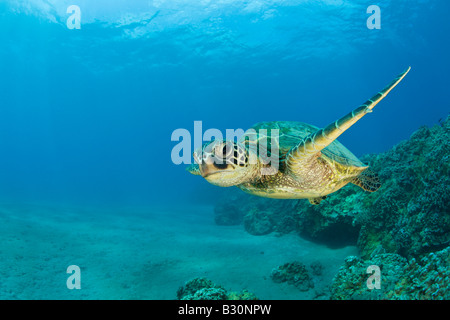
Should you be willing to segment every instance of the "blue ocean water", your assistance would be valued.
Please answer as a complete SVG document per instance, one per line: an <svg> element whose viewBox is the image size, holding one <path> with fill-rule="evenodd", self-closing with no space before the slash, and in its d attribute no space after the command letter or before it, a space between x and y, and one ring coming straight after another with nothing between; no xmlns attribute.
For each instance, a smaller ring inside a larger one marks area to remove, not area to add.
<svg viewBox="0 0 450 320"><path fill-rule="evenodd" d="M153 235L160 246L164 243L164 232L148 235L144 229L129 231L146 224L144 207L160 208L167 213L157 225L175 241L178 230L189 230L193 223L182 209L172 211L166 208L200 207L206 218L212 211L203 207L213 204L223 190L187 173L184 165L173 164L171 152L177 142L170 139L175 129L184 128L194 135L194 121L202 121L203 129L246 129L260 121L286 120L307 122L322 127L344 115L379 91L408 66L413 67L406 79L369 115L338 139L357 155L383 152L410 136L419 126L436 124L449 113L448 96L450 67L447 17L450 5L446 0L386 1L304 0L205 1L169 0L97 1L75 0L2 0L0 4L0 200L4 205L2 215L11 221L2 234L18 238L2 250L16 257L28 242L21 242L29 230L37 231L37 251L47 252L55 270L59 270L56 261L61 261L62 280L65 287L65 266L77 263L65 259L53 245L53 238L70 232L71 224L83 241L78 245L68 240L79 257L93 253L88 248L126 234L128 247L97 250L105 255L98 264L121 266L125 260L133 261L133 256L112 254L133 248L133 242L149 236L139 248L145 248ZM111 283L73 297L64 288L59 291L26 289L29 282L15 283L22 272L26 274L37 271L29 265L43 263L37 255L21 272L21 262L31 255L25 251L15 265L1 271L12 281L0 288L0 298L172 298L169 293L158 295L150 283L129 295L114 294ZM150 258L159 263L147 267L162 272L174 264L188 266L177 254L171 251ZM381 8L381 29L369 29L367 7L373 4ZM93 230L78 229L72 212L85 212ZM67 26L73 12L66 9L72 5L80 7L80 30ZM27 206L46 205L49 230L36 213ZM142 272L144 257L136 257L134 274ZM103 230L102 222L115 219L114 228ZM95 213L95 207L109 208L115 214ZM116 234L121 226L131 226L120 235ZM128 292L131 280L120 289ZM126 218L130 212L137 213L137 217ZM215 228L212 223L203 230ZM48 235L46 229L56 233Z"/></svg>

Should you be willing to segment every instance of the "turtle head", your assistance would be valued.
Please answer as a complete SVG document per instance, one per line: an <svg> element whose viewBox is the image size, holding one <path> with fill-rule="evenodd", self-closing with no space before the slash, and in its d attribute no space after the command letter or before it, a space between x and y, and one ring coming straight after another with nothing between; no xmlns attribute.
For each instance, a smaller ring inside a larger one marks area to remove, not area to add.
<svg viewBox="0 0 450 320"><path fill-rule="evenodd" d="M239 144L229 141L222 141L216 140L205 144L194 152L194 157L195 161L198 165L200 175L207 180L211 184L224 187L234 186L248 181L251 171L249 168L249 160L247 150Z"/></svg>

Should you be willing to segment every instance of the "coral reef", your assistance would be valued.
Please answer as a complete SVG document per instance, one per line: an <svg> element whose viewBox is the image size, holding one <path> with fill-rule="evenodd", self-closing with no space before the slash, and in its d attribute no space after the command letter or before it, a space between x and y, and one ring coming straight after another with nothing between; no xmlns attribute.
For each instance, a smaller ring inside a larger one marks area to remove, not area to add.
<svg viewBox="0 0 450 320"><path fill-rule="evenodd" d="M177 299L182 300L256 300L258 299L254 294L244 290L240 292L228 292L221 286L214 283L210 280L205 278L195 278L185 283L185 285L180 287L177 292Z"/></svg>
<svg viewBox="0 0 450 320"><path fill-rule="evenodd" d="M183 297L181 300L225 300L227 299L227 295L226 291L222 288L202 288L198 290L192 295L188 295Z"/></svg>
<svg viewBox="0 0 450 320"><path fill-rule="evenodd" d="M253 208L249 212L249 213L245 215L243 220L244 222L244 227L247 232L254 235L264 235L272 232L273 228L273 223L270 218L270 211L263 211Z"/></svg>
<svg viewBox="0 0 450 320"><path fill-rule="evenodd" d="M364 260L353 256L348 257L333 281L331 289L332 294L331 299L397 299L401 300L420 299L427 300L442 299L446 300L450 298L450 292L448 288L450 285L450 247L435 253L430 253L418 260L414 258L409 261L397 254L378 254L373 256L368 260ZM367 285L367 281L370 275L367 272L367 268L372 265L377 265L380 269L380 289L369 289Z"/></svg>
<svg viewBox="0 0 450 320"><path fill-rule="evenodd" d="M258 300L258 299L255 294L251 293L245 289L240 292L236 292L232 291L227 293L227 300Z"/></svg>
<svg viewBox="0 0 450 320"><path fill-rule="evenodd" d="M192 300L188 298L195 296L194 295L198 292L207 289L211 290L211 291L215 289L219 292L224 289L222 287L215 284L210 280L205 278L195 278L185 283L185 285L179 288L177 292L177 298L180 300Z"/></svg>
<svg viewBox="0 0 450 320"><path fill-rule="evenodd" d="M445 248L450 244L450 116L444 122L431 128L423 127L414 133L409 140L402 142L387 152L379 155L366 157L374 171L378 172L383 182L383 186L376 193L360 195L363 204L355 216L355 221L363 227L360 233L358 243L362 257L369 258L372 253L388 252L397 253L408 258L419 257L427 253Z"/></svg>
<svg viewBox="0 0 450 320"><path fill-rule="evenodd" d="M305 265L297 261L286 263L272 270L271 275L272 280L277 283L286 282L297 287L301 291L307 291L312 288L314 288L314 284L310 275ZM318 270L316 264L315 266L316 273Z"/></svg>

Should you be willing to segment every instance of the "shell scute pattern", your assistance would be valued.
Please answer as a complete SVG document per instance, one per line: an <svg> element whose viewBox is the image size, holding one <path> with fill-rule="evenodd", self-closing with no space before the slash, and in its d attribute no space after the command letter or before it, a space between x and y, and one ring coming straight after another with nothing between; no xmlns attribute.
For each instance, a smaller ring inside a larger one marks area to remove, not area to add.
<svg viewBox="0 0 450 320"><path fill-rule="evenodd" d="M258 155L267 163L272 154L273 149L272 144L275 144L279 151L280 170L284 169L282 164L290 149L294 147L304 139L318 131L318 127L303 122L287 121L273 121L271 122L261 122L256 124L248 130L240 140L240 141L247 149L257 151ZM365 165L343 145L339 141L336 140L320 152L331 160L343 165L351 167L365 167Z"/></svg>

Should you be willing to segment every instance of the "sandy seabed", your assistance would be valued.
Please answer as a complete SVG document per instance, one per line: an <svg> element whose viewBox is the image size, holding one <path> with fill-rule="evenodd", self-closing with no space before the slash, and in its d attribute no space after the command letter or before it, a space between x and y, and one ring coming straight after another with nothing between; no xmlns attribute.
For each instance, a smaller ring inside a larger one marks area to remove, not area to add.
<svg viewBox="0 0 450 320"><path fill-rule="evenodd" d="M338 249L333 249L303 239L296 234L255 236L248 234L242 226L219 226L214 223L213 207L185 205L181 206L113 208L74 207L50 205L24 205L0 204L0 299L176 299L177 289L187 281L196 277L205 277L222 286L229 291L239 291L246 289L261 299L310 299L321 298L347 256L357 254L357 247L351 246ZM320 262L324 267L322 276L315 280L315 288L303 293L290 284L273 282L270 277L272 269L280 265L295 260L305 263ZM65 272L70 265L79 265L81 273L81 289L68 289L66 283L70 274Z"/></svg>

